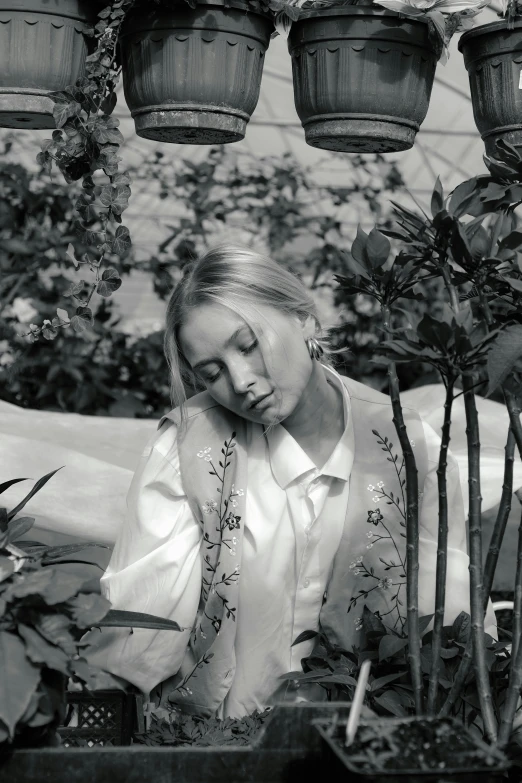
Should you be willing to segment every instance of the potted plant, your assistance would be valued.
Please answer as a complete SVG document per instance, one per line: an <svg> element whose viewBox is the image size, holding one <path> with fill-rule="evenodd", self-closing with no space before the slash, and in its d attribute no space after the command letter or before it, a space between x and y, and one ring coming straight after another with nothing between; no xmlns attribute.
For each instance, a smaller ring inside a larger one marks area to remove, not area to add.
<svg viewBox="0 0 522 783"><path fill-rule="evenodd" d="M517 0L510 0L503 4L502 20L481 26L465 33L459 41L459 49L462 53L469 78L474 117L477 127L481 134L488 155L496 155L496 141L502 139L517 147L522 146L522 104L520 75L522 67L522 19L520 13L520 6Z"/></svg>
<svg viewBox="0 0 522 783"><path fill-rule="evenodd" d="M429 0L372 0L360 3L312 0L296 3L301 7L298 20L292 23L287 45L292 59L295 105L304 128L307 143L318 148L348 152L389 152L409 149L427 113L437 62L444 52L452 33L461 26L480 4L480 0Z"/></svg>
<svg viewBox="0 0 522 783"><path fill-rule="evenodd" d="M511 145L499 142L502 159L489 161L490 174L465 182L447 199L438 181L433 192L430 215L416 213L395 204L396 227L367 235L360 229L347 260L348 272L337 278L347 299L361 293L376 300L382 310L384 338L380 351L386 362L399 449L374 431L377 446L385 450L397 468L397 486L368 486L377 507L368 509L368 551L355 552L349 569L357 580L347 611L354 616L359 642L353 648L343 649L321 631L305 631L293 644L316 639L315 650L302 661L304 671L285 674L286 679L319 685L333 698L351 698L360 666L365 659L372 660L373 674L367 690L368 705L379 715L403 718L407 723L364 724L353 748L339 748L339 727L334 723L328 751L350 771L374 779L475 779L480 773L485 781L496 779L509 766L504 754L519 757L516 719L522 675L521 615L522 597L522 527L519 534L512 646L487 634L483 623L513 496L513 467L516 451L522 459L521 389L522 353L522 273L518 256L522 241L512 210L521 202L522 156ZM419 499L415 445L409 439L402 412L396 364L420 361L437 369L447 390L438 467L439 511L434 613L419 618ZM444 626L449 527L447 489L448 448L450 444L453 402L461 394L464 398L468 451L469 493L470 614L462 612L451 626ZM474 393L479 389L488 394L500 389L509 415L502 495L487 555L483 559L480 484L480 431ZM401 299L422 298L423 283L438 277L446 293L446 303L439 317L409 315L409 324L402 328L398 318ZM407 757L414 732L421 738L426 731L440 737L453 735L450 757L411 767L409 760L399 767L397 758ZM389 504L400 511L399 525L391 526L385 510ZM369 611L368 596L381 595L381 612ZM458 718L465 726L457 730L446 718ZM401 244L393 251L386 234ZM445 770L435 768L444 761Z"/></svg>
<svg viewBox="0 0 522 783"><path fill-rule="evenodd" d="M205 2L190 3L179 1L157 4L137 2L125 21L120 37L125 98L134 119L137 134L146 138L167 142L201 144L228 143L244 138L247 124L258 100L265 53L274 28L268 0L213 0Z"/></svg>
<svg viewBox="0 0 522 783"><path fill-rule="evenodd" d="M53 102L48 93L65 89L83 75L88 48L87 43L101 0L0 0L0 127L41 129L54 128Z"/></svg>
<svg viewBox="0 0 522 783"><path fill-rule="evenodd" d="M96 544L73 544L53 547L22 539L34 525L34 518L18 515L28 502L57 471L53 471L37 481L27 496L10 511L0 507L0 657L3 663L0 674L0 755L9 754L16 747L40 747L58 745L60 741L57 731L65 716L68 681L92 689L109 688L125 688L123 681L89 664L81 654L85 644L82 639L89 628L104 626L142 627L181 631L176 622L139 613L111 610L109 601L100 595L97 586L80 576L64 571L62 566L74 561L70 557L87 546L100 546ZM0 484L0 494L17 483L27 479L14 479Z"/></svg>

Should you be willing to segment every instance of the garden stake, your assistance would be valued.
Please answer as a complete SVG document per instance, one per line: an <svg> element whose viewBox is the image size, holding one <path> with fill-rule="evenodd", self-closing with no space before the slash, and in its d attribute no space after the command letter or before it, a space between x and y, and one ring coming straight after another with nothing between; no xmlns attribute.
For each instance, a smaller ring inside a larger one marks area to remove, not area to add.
<svg viewBox="0 0 522 783"><path fill-rule="evenodd" d="M366 690L371 664L370 660L366 659L362 664L347 722L346 727L345 745L348 746L352 744L356 734Z"/></svg>

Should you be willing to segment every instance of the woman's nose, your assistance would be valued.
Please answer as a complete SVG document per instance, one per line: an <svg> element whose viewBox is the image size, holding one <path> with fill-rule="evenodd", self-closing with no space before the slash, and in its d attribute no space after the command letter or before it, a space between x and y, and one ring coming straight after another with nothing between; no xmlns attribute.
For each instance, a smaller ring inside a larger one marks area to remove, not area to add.
<svg viewBox="0 0 522 783"><path fill-rule="evenodd" d="M244 394L255 384L256 378L250 367L245 363L241 363L229 368L229 372L233 389L236 394Z"/></svg>

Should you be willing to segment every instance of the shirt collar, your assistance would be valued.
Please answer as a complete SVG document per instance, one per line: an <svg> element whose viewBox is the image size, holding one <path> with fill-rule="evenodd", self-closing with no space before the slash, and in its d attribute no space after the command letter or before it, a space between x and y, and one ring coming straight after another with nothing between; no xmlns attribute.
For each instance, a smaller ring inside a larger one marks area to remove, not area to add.
<svg viewBox="0 0 522 783"><path fill-rule="evenodd" d="M284 489L291 483L307 472L318 468L282 424L277 424L265 433L273 475L280 486ZM353 426L350 413L350 400L348 392L338 373L333 369L323 365L329 381L339 389L343 395L344 431L327 462L317 475L330 476L345 481L349 479L353 463L354 453L354 441Z"/></svg>

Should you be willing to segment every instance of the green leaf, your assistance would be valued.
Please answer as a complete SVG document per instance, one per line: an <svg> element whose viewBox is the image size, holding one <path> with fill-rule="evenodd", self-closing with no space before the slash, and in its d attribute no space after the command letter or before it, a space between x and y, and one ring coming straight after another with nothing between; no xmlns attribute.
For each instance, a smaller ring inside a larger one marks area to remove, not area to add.
<svg viewBox="0 0 522 783"><path fill-rule="evenodd" d="M39 492L42 487L62 468L58 468L39 479L31 490L28 494L8 515L9 520L13 519L19 511L23 509L26 504L35 494Z"/></svg>
<svg viewBox="0 0 522 783"><path fill-rule="evenodd" d="M403 676L407 672L403 671L387 675L374 679L371 684L371 689L370 687L372 693L383 687L389 683Z"/></svg>
<svg viewBox="0 0 522 783"><path fill-rule="evenodd" d="M10 736L12 738L17 723L24 713L28 706L32 696L40 681L40 669L28 660L25 653L25 645L19 637L6 631L0 631L0 660L3 664L0 668L0 718L7 728Z"/></svg>
<svg viewBox="0 0 522 783"><path fill-rule="evenodd" d="M99 622L95 625L102 627L128 627L180 631L184 630L174 621L148 614L121 610L109 610L106 616Z"/></svg>
<svg viewBox="0 0 522 783"><path fill-rule="evenodd" d="M398 717L402 717L408 714L402 705L398 694L392 690L387 690L375 697L374 701L387 711Z"/></svg>
<svg viewBox="0 0 522 783"><path fill-rule="evenodd" d="M307 641L316 637L320 634L318 631L306 630L299 634L298 636L294 641L291 646L295 646L305 641Z"/></svg>
<svg viewBox="0 0 522 783"><path fill-rule="evenodd" d="M437 178L432 195L431 202L431 211L433 218L437 214L443 209L444 205L444 196L443 189L441 184L440 177Z"/></svg>
<svg viewBox="0 0 522 783"><path fill-rule="evenodd" d="M391 246L389 240L380 232L376 229L372 229L368 237L365 250L366 251L366 255L371 267L374 269L378 268L384 264L388 258Z"/></svg>
<svg viewBox="0 0 522 783"><path fill-rule="evenodd" d="M42 590L41 595L47 604L51 606L67 601L78 594L86 580L84 576L80 576L53 569L49 569L52 575L52 579L46 587Z"/></svg>
<svg viewBox="0 0 522 783"><path fill-rule="evenodd" d="M453 622L451 631L455 640L461 643L467 643L470 633L470 616L467 612L462 611Z"/></svg>
<svg viewBox="0 0 522 783"><path fill-rule="evenodd" d="M103 297L109 297L121 286L122 282L116 269L112 268L108 268L102 273L102 277L96 288L96 292Z"/></svg>
<svg viewBox="0 0 522 783"><path fill-rule="evenodd" d="M115 214L119 215L127 208L129 197L131 194L131 189L126 185L120 185L116 187L105 186L99 196L100 203L105 207L109 209Z"/></svg>
<svg viewBox="0 0 522 783"><path fill-rule="evenodd" d="M499 252L505 249L513 250L517 250L522 247L522 232L520 231L514 230L500 241L498 247L498 252Z"/></svg>
<svg viewBox="0 0 522 783"><path fill-rule="evenodd" d="M34 595L41 595L51 582L53 577L53 572L49 569L30 572L22 575L5 590L3 596L8 603L17 598L22 598Z"/></svg>
<svg viewBox="0 0 522 783"><path fill-rule="evenodd" d="M131 241L129 231L125 226L119 226L115 233L115 237L112 243L113 252L122 257L126 256L132 244Z"/></svg>
<svg viewBox="0 0 522 783"><path fill-rule="evenodd" d="M71 609L72 615L76 625L80 628L89 628L96 624L105 617L111 606L110 602L100 594L94 593L81 593L67 602L67 606Z"/></svg>
<svg viewBox="0 0 522 783"><path fill-rule="evenodd" d="M14 520L10 523L8 528L7 543L11 543L22 537L26 533L34 526L35 519L31 517L22 517Z"/></svg>
<svg viewBox="0 0 522 783"><path fill-rule="evenodd" d="M366 605L363 607L363 613L362 618L364 631L367 633L386 635L386 629L381 619L374 613L370 611Z"/></svg>
<svg viewBox="0 0 522 783"><path fill-rule="evenodd" d="M1 494L15 484L22 481L31 480L27 478L19 478L17 479L13 479L0 484L0 494Z"/></svg>
<svg viewBox="0 0 522 783"><path fill-rule="evenodd" d="M45 551L42 553L44 565L48 565L55 562L59 562L60 559L71 554L82 551L87 548L91 547L110 548L106 545L94 542L87 542L83 543L44 547ZM23 546L27 546L25 542Z"/></svg>
<svg viewBox="0 0 522 783"><path fill-rule="evenodd" d="M92 311L89 307L81 306L76 309L76 313L71 319L71 324L75 332L82 333L88 329L88 327L92 326L94 322Z"/></svg>
<svg viewBox="0 0 522 783"><path fill-rule="evenodd" d="M21 623L17 627L18 632L25 642L26 654L30 661L36 664L43 664L53 670L59 671L65 674L69 673L68 668L69 656L62 649L51 644L33 628Z"/></svg>
<svg viewBox="0 0 522 783"><path fill-rule="evenodd" d="M14 562L10 559L4 556L0 556L0 582L4 581L5 579L9 578L14 571Z"/></svg>
<svg viewBox="0 0 522 783"><path fill-rule="evenodd" d="M522 280L517 279L515 278L507 277L503 277L503 280L509 284L514 290L518 291L522 291Z"/></svg>
<svg viewBox="0 0 522 783"><path fill-rule="evenodd" d="M358 225L356 237L351 248L351 254L355 260L359 262L366 270L367 262L367 258L365 252L366 244L368 240L368 236L360 226Z"/></svg>
<svg viewBox="0 0 522 783"><path fill-rule="evenodd" d="M408 644L408 638L404 639L393 635L383 636L379 644L379 662L393 657L398 652L404 649Z"/></svg>
<svg viewBox="0 0 522 783"><path fill-rule="evenodd" d="M487 396L491 394L496 388L504 382L516 363L522 356L522 324L516 324L503 330L497 337L487 355L487 369L489 384L488 382Z"/></svg>

